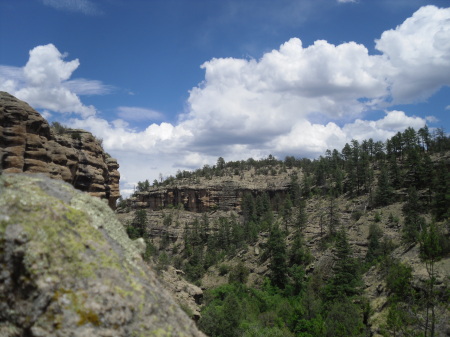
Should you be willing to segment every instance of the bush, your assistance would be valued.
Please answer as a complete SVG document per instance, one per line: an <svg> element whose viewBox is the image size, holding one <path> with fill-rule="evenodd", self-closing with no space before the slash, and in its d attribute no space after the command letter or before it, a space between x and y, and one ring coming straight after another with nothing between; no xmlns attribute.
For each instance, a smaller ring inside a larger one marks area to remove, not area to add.
<svg viewBox="0 0 450 337"><path fill-rule="evenodd" d="M241 262L239 262L231 271L229 275L229 283L238 283L245 284L247 281L249 275L249 271L247 267Z"/></svg>
<svg viewBox="0 0 450 337"><path fill-rule="evenodd" d="M363 213L362 211L358 210L356 211L351 214L351 218L355 221L357 221L362 217Z"/></svg>
<svg viewBox="0 0 450 337"><path fill-rule="evenodd" d="M394 294L394 300L406 300L411 293L412 268L406 265L399 262L394 262L390 267L387 274L386 279L387 287L390 292Z"/></svg>
<svg viewBox="0 0 450 337"><path fill-rule="evenodd" d="M230 271L230 267L229 266L225 264L221 264L219 267L219 275L222 276L226 275Z"/></svg>
<svg viewBox="0 0 450 337"><path fill-rule="evenodd" d="M68 128L65 125L61 124L60 123L55 121L56 122L52 122L51 127L55 132L56 134L61 135L65 133L66 133Z"/></svg>
<svg viewBox="0 0 450 337"><path fill-rule="evenodd" d="M374 216L374 220L376 223L380 222L382 218L381 219L381 214L378 212L376 212Z"/></svg>
<svg viewBox="0 0 450 337"><path fill-rule="evenodd" d="M81 136L80 132L74 132L71 134L71 138L75 140L79 140L79 141L81 140Z"/></svg>

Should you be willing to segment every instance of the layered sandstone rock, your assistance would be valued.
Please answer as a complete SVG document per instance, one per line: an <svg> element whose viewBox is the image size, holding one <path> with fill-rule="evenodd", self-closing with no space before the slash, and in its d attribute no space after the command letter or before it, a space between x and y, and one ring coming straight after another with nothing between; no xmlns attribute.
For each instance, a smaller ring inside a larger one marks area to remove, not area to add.
<svg viewBox="0 0 450 337"><path fill-rule="evenodd" d="M110 206L114 208L116 201L119 197L119 181L118 162L103 151L100 141L90 133L83 130L67 130L62 134L54 134L46 120L26 103L5 92L0 92L0 169L5 173L41 173L53 178L63 180L71 184L78 189L108 200Z"/></svg>
<svg viewBox="0 0 450 337"><path fill-rule="evenodd" d="M172 206L176 207L181 205L184 210L198 213L219 210L240 212L243 197L246 193L250 193L256 196L266 192L274 205L278 195L282 201L288 192L289 186L289 181L276 185L266 186L261 186L261 184L250 184L237 180L216 179L210 182L197 185L183 185L151 188L150 190L142 192L137 192L127 201L130 208L146 208L152 210L157 210Z"/></svg>

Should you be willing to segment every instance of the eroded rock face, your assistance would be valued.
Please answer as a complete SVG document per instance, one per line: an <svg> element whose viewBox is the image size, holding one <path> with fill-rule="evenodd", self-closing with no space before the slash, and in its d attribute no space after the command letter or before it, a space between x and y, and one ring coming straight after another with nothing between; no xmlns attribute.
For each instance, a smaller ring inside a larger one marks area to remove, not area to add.
<svg viewBox="0 0 450 337"><path fill-rule="evenodd" d="M2 174L0 178L0 264L2 268L0 274L0 336L81 336L203 336L157 280L152 270L143 262L137 246L130 240L111 209L99 199L76 190L70 184L38 175L14 174Z"/></svg>
<svg viewBox="0 0 450 337"><path fill-rule="evenodd" d="M5 92L0 92L0 171L7 173L41 173L53 178L63 180L71 184L76 188L101 198L107 199L111 207L115 207L116 201L119 197L119 181L118 162L105 153L99 141L90 133L83 130L68 130L64 135L56 135L50 128L46 120L26 103Z"/></svg>
<svg viewBox="0 0 450 337"><path fill-rule="evenodd" d="M288 192L288 185L284 185L265 189L245 186L244 184L233 181L219 181L215 184L200 186L182 186L158 188L143 192L136 192L134 196L130 198L129 203L132 208L146 208L152 210L157 210L172 206L182 205L183 209L188 211L201 213L215 210L232 211L240 212L243 197L246 193L250 193L256 196L266 192L269 196L271 202L275 202L275 196L279 195L282 201Z"/></svg>

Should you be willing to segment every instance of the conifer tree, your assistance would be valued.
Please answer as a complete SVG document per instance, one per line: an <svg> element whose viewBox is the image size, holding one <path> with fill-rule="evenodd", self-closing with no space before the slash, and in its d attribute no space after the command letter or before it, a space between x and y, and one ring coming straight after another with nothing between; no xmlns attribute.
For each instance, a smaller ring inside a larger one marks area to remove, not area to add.
<svg viewBox="0 0 450 337"><path fill-rule="evenodd" d="M416 243L420 233L424 228L426 224L425 220L420 214L421 207L416 189L414 186L410 186L408 193L408 197L407 201L403 207L403 214L405 218L405 222L403 228L403 240L407 243Z"/></svg>
<svg viewBox="0 0 450 337"><path fill-rule="evenodd" d="M311 254L309 250L305 244L303 236L301 232L297 231L294 235L293 239L289 253L289 262L291 266L296 265L300 266L304 266L311 262L312 258Z"/></svg>
<svg viewBox="0 0 450 337"><path fill-rule="evenodd" d="M331 191L329 197L328 218L328 233L330 237L334 237L335 236L340 222L339 219L337 209L337 201L333 191Z"/></svg>
<svg viewBox="0 0 450 337"><path fill-rule="evenodd" d="M435 289L436 280L435 263L441 259L442 249L440 242L440 234L438 231L437 226L433 223L423 231L420 237L420 257L425 263L429 279L427 280L426 295L426 299L425 336L429 336L434 337L435 335L436 316L435 311L437 296Z"/></svg>
<svg viewBox="0 0 450 337"><path fill-rule="evenodd" d="M378 184L377 188L375 192L375 201L376 205L380 206L384 206L388 205L391 201L392 195L392 188L391 188L387 170L385 169L387 168L383 167L381 169L380 175L378 179Z"/></svg>
<svg viewBox="0 0 450 337"><path fill-rule="evenodd" d="M434 196L433 209L433 213L437 221L444 220L450 218L450 172L445 164L446 163L441 162L436 170L436 172L433 184L435 193Z"/></svg>
<svg viewBox="0 0 450 337"><path fill-rule="evenodd" d="M299 231L303 230L306 226L308 221L308 218L306 208L306 202L304 199L300 199L298 209L297 216L295 222L295 226Z"/></svg>
<svg viewBox="0 0 450 337"><path fill-rule="evenodd" d="M283 207L283 212L282 216L283 218L283 222L285 226L285 231L288 232L288 225L291 220L292 214L292 207L293 207L291 199L289 194L287 194Z"/></svg>
<svg viewBox="0 0 450 337"><path fill-rule="evenodd" d="M338 298L354 296L360 294L361 281L359 268L357 260L352 255L352 251L348 241L347 234L344 228L343 228L337 232L335 245L336 253L335 259L336 259L333 269L334 274L325 289L325 296L328 301L332 301Z"/></svg>
<svg viewBox="0 0 450 337"><path fill-rule="evenodd" d="M366 261L370 263L371 263L377 259L383 253L382 250L382 246L380 240L382 236L382 232L380 228L377 224L371 224L369 228L368 245L368 249L366 255Z"/></svg>
<svg viewBox="0 0 450 337"><path fill-rule="evenodd" d="M275 223L272 227L267 245L267 252L270 259L269 270L270 268L270 279L273 285L281 289L285 287L287 279L287 257L286 246L283 233Z"/></svg>

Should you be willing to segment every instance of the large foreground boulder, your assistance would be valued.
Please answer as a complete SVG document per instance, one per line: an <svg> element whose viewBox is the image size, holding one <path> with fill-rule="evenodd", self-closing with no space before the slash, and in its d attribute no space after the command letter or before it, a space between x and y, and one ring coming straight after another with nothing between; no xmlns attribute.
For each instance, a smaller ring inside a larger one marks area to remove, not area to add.
<svg viewBox="0 0 450 337"><path fill-rule="evenodd" d="M13 174L0 174L0 336L25 336L29 337L46 336L204 336L162 287L149 267L142 261L139 250L129 238L106 202L74 189L70 184L37 175Z"/></svg>

